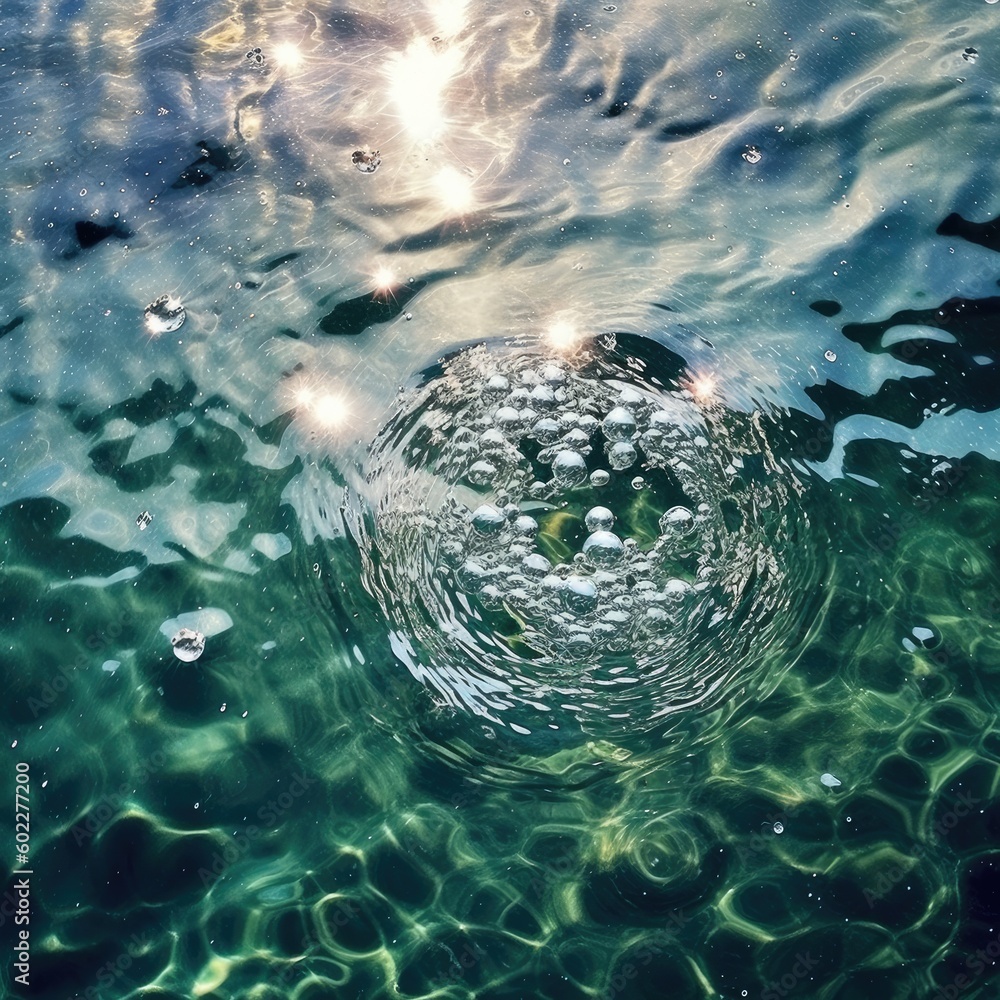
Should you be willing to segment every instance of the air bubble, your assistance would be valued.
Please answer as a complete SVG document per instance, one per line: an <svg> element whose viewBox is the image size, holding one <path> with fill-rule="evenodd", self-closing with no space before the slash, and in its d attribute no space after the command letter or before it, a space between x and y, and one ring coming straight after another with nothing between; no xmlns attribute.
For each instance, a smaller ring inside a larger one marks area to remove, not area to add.
<svg viewBox="0 0 1000 1000"><path fill-rule="evenodd" d="M566 450L561 452L552 461L552 471L554 479L559 485L568 486L576 486L582 484L587 478L586 460L578 451Z"/></svg>
<svg viewBox="0 0 1000 1000"><path fill-rule="evenodd" d="M758 147L752 145L747 147L741 155L745 161L751 164L758 164L762 159L762 153Z"/></svg>
<svg viewBox="0 0 1000 1000"><path fill-rule="evenodd" d="M591 610L597 603L598 593L595 584L588 578L575 575L570 575L564 582L561 594L566 605L573 610L579 612L585 612Z"/></svg>
<svg viewBox="0 0 1000 1000"><path fill-rule="evenodd" d="M606 486L609 482L611 477L609 472L607 470L597 469L592 472L589 477L591 485L595 487L601 487Z"/></svg>
<svg viewBox="0 0 1000 1000"><path fill-rule="evenodd" d="M604 531L608 531L614 526L615 520L615 516L611 510L602 506L598 506L589 510L585 516L585 524L589 532Z"/></svg>
<svg viewBox="0 0 1000 1000"><path fill-rule="evenodd" d="M496 466L489 462L480 460L474 463L469 470L468 477L471 482L476 485L487 485L492 482L493 477L497 474Z"/></svg>
<svg viewBox="0 0 1000 1000"><path fill-rule="evenodd" d="M613 442L630 440L636 431L636 422L630 411L622 406L613 408L605 417L601 426L607 440Z"/></svg>
<svg viewBox="0 0 1000 1000"><path fill-rule="evenodd" d="M638 456L635 448L630 442L624 441L617 441L612 445L607 454L609 465L616 471L622 471L631 467L636 461Z"/></svg>
<svg viewBox="0 0 1000 1000"><path fill-rule="evenodd" d="M665 537L682 537L689 534L694 530L696 522L694 516L690 510L682 506L674 506L662 515L659 522L661 534Z"/></svg>
<svg viewBox="0 0 1000 1000"><path fill-rule="evenodd" d="M557 420L550 418L541 418L532 425L530 432L531 436L541 444L546 445L552 444L558 440L562 432L562 428Z"/></svg>
<svg viewBox="0 0 1000 1000"><path fill-rule="evenodd" d="M597 565L605 566L615 564L623 557L624 547L620 538L611 532L607 531L594 531L585 541L583 547L583 553L587 556Z"/></svg>
<svg viewBox="0 0 1000 1000"><path fill-rule="evenodd" d="M471 523L476 530L483 534L496 534L506 523L505 516L494 506L487 503L477 508L471 515Z"/></svg>

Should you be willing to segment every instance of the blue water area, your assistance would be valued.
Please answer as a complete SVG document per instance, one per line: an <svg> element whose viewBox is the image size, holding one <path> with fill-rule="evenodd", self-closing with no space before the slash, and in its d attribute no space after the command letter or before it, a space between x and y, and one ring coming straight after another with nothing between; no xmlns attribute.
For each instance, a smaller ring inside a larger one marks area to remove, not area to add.
<svg viewBox="0 0 1000 1000"><path fill-rule="evenodd" d="M23 3L0 4L0 372L0 725L6 746L2 994L35 1000L400 998L602 1000L987 1000L1000 994L1000 635L1000 378L1000 206L995 148L1000 5L994 0L886 4L612 3L406 0L390 5Z"/></svg>

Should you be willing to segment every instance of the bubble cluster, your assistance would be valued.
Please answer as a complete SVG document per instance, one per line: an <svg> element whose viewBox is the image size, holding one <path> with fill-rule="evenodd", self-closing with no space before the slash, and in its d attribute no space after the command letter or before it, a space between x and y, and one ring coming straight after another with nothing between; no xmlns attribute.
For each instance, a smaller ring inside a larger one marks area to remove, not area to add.
<svg viewBox="0 0 1000 1000"><path fill-rule="evenodd" d="M205 637L201 632L188 628L182 628L170 639L174 654L182 662L192 662L198 660L205 650Z"/></svg>
<svg viewBox="0 0 1000 1000"><path fill-rule="evenodd" d="M186 311L180 300L175 296L168 294L163 294L146 307L144 314L146 328L152 334L158 334L174 332L182 327L186 319Z"/></svg>
<svg viewBox="0 0 1000 1000"><path fill-rule="evenodd" d="M734 682L753 688L740 673L751 636L768 634L782 581L780 564L762 531L768 521L781 522L789 495L783 486L762 488L758 472L745 483L724 426L711 422L697 396L682 384L647 380L619 360L620 351L595 348L568 362L522 353L500 358L475 348L451 358L443 371L407 397L372 449L370 516L360 538L367 561L367 587L383 605L397 658L449 703L463 703L481 716L526 730L524 709L578 720L596 715L629 727L726 694Z"/></svg>
<svg viewBox="0 0 1000 1000"><path fill-rule="evenodd" d="M364 173L373 173L378 169L381 164L380 150L355 150L352 154L352 162L358 170Z"/></svg>

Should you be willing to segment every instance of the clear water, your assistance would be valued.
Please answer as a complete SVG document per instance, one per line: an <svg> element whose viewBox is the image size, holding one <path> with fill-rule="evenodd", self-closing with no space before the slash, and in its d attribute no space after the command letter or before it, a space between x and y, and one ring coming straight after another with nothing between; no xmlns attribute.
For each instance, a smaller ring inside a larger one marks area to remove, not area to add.
<svg viewBox="0 0 1000 1000"><path fill-rule="evenodd" d="M401 3L386 5L11 3L0 5L0 153L5 164L0 265L0 597L8 783L24 761L31 773L31 976L25 988L5 950L4 991L16 997L409 998L987 998L1000 989L1000 919L998 446L997 4L983 1L779 7L765 3Z"/></svg>

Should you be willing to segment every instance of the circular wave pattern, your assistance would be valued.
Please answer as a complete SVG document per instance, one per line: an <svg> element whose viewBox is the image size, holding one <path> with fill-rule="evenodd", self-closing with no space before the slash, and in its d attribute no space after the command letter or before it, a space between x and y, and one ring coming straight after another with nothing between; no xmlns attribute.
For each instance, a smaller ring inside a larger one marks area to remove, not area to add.
<svg viewBox="0 0 1000 1000"><path fill-rule="evenodd" d="M576 727L601 738L650 730L682 712L730 706L769 690L794 658L788 652L807 632L822 571L818 545L803 502L804 483L771 453L757 417L730 412L713 400L710 382L687 377L681 359L653 342L629 335L605 335L568 358L519 349L469 348L426 373L420 386L408 394L373 446L368 474L370 507L360 529L366 586L382 606L396 658L442 702L523 734Z"/></svg>

